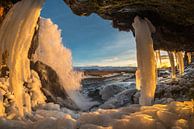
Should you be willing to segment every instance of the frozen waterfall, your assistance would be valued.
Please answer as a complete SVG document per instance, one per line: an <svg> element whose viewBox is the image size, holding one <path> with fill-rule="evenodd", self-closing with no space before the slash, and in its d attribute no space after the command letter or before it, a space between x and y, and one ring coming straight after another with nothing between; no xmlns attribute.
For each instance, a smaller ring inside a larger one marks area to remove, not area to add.
<svg viewBox="0 0 194 129"><path fill-rule="evenodd" d="M138 67L140 71L141 83L141 89L140 104L143 105L151 105L154 98L154 95L156 87L156 68L154 51L153 46L153 41L151 35L151 33L155 32L155 28L149 20L145 18L146 19L141 19L140 17L136 16L134 19L133 28L134 26L135 32L136 41L137 53L137 61Z"/></svg>
<svg viewBox="0 0 194 129"><path fill-rule="evenodd" d="M0 55L3 55L5 52L8 55L6 64L8 65L10 72L10 81L11 89L14 94L17 107L21 116L23 115L23 99L24 91L23 86L25 82L27 82L31 75L30 70L30 62L28 58L28 52L31 45L31 41L33 36L35 27L37 23L38 19L40 15L41 8L44 2L44 0L22 0L13 6L6 16L6 18L4 19L0 29ZM2 56L0 56L0 62L2 65Z"/></svg>

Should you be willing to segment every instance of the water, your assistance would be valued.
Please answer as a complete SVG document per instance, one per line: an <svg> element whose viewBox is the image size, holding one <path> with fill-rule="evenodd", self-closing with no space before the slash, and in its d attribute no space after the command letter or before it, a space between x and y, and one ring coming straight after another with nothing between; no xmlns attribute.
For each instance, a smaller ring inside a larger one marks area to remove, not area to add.
<svg viewBox="0 0 194 129"><path fill-rule="evenodd" d="M13 7L8 13L1 26L0 31L0 42L1 40L0 49L0 54L1 56L3 53L7 53L8 57L7 56L7 61L5 62L8 66L10 71L10 83L12 92L13 92L16 99L16 104L18 108L20 116L21 115L23 115L23 86L24 82L27 82L30 77L30 62L28 58L28 52L31 45L32 38L34 33L34 29L37 23L38 19L40 15L41 8L44 2L44 0L23 0L14 5ZM0 62L2 65L2 57L0 56Z"/></svg>
<svg viewBox="0 0 194 129"><path fill-rule="evenodd" d="M87 110L96 103L94 102L89 102L91 101L80 93L81 85L80 83L82 78L82 73L74 71L73 69L71 51L65 47L63 45L61 35L61 31L59 30L57 25L52 23L53 22L49 19L45 19L41 18L40 20L39 39L39 46L37 50L36 51L36 59L48 65L54 69L58 75L61 83L62 84L64 89L70 97L77 105L80 109L85 110Z"/></svg>

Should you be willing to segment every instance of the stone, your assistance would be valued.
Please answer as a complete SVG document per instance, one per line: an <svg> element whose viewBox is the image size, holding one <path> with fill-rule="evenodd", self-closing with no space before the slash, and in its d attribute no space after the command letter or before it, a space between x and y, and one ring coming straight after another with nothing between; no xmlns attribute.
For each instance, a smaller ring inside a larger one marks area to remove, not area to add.
<svg viewBox="0 0 194 129"><path fill-rule="evenodd" d="M117 108L125 105L130 103L131 104L135 103L133 101L133 96L136 92L138 90L134 89L127 89L123 91L111 98L99 107L102 108L106 108L104 109L109 108Z"/></svg>
<svg viewBox="0 0 194 129"><path fill-rule="evenodd" d="M100 94L102 97L102 99L106 101L107 100L115 95L120 92L124 90L125 90L125 89L117 85L112 84L114 85L109 85L104 87L104 88L100 90Z"/></svg>

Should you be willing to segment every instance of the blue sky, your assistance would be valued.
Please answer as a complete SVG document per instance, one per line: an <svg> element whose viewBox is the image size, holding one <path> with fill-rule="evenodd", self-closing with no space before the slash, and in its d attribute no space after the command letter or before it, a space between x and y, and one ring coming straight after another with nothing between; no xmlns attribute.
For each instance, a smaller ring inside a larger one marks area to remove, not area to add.
<svg viewBox="0 0 194 129"><path fill-rule="evenodd" d="M94 14L90 16L86 17L81 17L74 14L72 12L62 0L47 0L43 8L41 15L42 17L49 18L56 24L57 24L62 31L62 35L63 41L64 46L72 50L72 54L73 62L74 66L128 66L133 66L136 64L135 49L135 42L133 36L131 32L121 32L111 26L111 21L105 20Z"/></svg>

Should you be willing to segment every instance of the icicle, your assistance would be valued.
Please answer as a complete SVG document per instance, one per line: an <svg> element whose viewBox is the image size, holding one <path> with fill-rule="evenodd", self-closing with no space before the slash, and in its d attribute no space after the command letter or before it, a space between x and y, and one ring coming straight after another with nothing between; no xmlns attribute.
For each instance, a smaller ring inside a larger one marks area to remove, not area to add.
<svg viewBox="0 0 194 129"><path fill-rule="evenodd" d="M136 74L136 89L139 90L140 90L141 85L141 81L140 72L139 68L137 68L136 72L135 76Z"/></svg>
<svg viewBox="0 0 194 129"><path fill-rule="evenodd" d="M192 60L191 52L187 52L188 62L188 64L191 64Z"/></svg>
<svg viewBox="0 0 194 129"><path fill-rule="evenodd" d="M184 61L183 56L184 58L183 52L176 52L177 63L180 75L183 75L184 73Z"/></svg>
<svg viewBox="0 0 194 129"><path fill-rule="evenodd" d="M1 55L5 52L8 51L8 62L7 62L10 72L10 84L13 92L16 99L16 104L19 111L19 115L23 116L23 86L24 82L27 82L30 77L30 62L28 58L28 53L36 24L40 15L41 8L44 1L45 0L22 0L14 5L8 13L5 19L4 19L0 29L0 55ZM2 60L0 59L0 63L2 63Z"/></svg>
<svg viewBox="0 0 194 129"><path fill-rule="evenodd" d="M176 70L174 57L174 53L169 51L168 50L169 61L170 59L171 71L171 78L174 79L176 78Z"/></svg>
<svg viewBox="0 0 194 129"><path fill-rule="evenodd" d="M155 54L156 56L157 68L161 68L162 61L161 60L160 50L158 50L154 53L157 53Z"/></svg>
<svg viewBox="0 0 194 129"><path fill-rule="evenodd" d="M154 51L153 46L153 41L151 37L151 33L156 31L154 27L148 19L141 19L140 17L136 16L134 20L133 26L135 30L136 41L137 51L137 60L138 68L140 69L141 83L141 89L140 104L143 105L151 105L154 98L154 95L156 87L156 68Z"/></svg>

